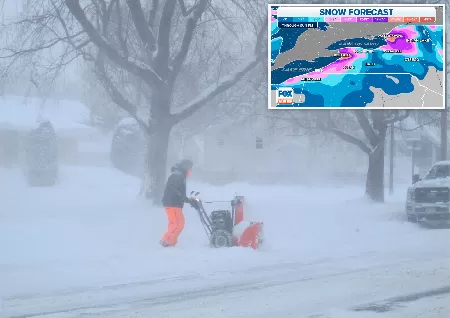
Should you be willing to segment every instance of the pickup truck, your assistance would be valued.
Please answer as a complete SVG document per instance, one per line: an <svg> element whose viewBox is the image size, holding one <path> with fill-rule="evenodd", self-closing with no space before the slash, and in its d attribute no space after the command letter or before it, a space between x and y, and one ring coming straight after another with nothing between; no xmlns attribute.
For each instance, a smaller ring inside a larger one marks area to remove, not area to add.
<svg viewBox="0 0 450 318"><path fill-rule="evenodd" d="M421 222L425 221L438 222L448 222L450 219L450 161L443 161L435 163L421 180L418 175L413 175L413 184L408 188L406 202L405 206L406 210L406 215L409 222Z"/></svg>

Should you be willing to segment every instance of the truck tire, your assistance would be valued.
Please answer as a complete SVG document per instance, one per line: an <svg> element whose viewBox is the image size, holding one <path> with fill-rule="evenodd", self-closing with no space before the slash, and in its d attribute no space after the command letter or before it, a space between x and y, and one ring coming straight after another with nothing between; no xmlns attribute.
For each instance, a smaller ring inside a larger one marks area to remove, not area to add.
<svg viewBox="0 0 450 318"><path fill-rule="evenodd" d="M409 215L407 215L407 221L411 223L417 223L417 218L413 216Z"/></svg>

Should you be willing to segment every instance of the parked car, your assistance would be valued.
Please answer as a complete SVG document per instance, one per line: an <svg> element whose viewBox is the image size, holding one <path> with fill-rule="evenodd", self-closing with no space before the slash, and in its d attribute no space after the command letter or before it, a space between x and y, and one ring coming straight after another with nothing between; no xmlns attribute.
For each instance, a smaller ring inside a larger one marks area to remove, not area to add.
<svg viewBox="0 0 450 318"><path fill-rule="evenodd" d="M435 163L422 179L417 175L413 175L413 184L408 188L406 202L406 214L409 222L420 222L424 221L439 222L446 222L450 221L450 161L442 161Z"/></svg>

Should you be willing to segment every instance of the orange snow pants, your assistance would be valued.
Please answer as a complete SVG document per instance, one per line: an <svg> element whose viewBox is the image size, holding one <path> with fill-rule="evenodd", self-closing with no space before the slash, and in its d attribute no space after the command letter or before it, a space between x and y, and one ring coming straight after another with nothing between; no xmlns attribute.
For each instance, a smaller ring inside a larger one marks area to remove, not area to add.
<svg viewBox="0 0 450 318"><path fill-rule="evenodd" d="M178 238L184 227L185 221L183 213L181 208L173 207L165 207L166 215L167 213L169 223L168 224L168 228L167 232L166 232L161 240L169 245L176 245Z"/></svg>

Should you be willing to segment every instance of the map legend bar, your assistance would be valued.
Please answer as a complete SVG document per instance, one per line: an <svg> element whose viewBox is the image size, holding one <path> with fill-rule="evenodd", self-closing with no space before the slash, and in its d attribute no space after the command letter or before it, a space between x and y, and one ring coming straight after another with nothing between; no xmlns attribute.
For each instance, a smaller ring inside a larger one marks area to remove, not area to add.
<svg viewBox="0 0 450 318"><path fill-rule="evenodd" d="M373 22L388 22L388 17L373 17Z"/></svg>
<svg viewBox="0 0 450 318"><path fill-rule="evenodd" d="M372 22L385 23L389 22L394 23L400 23L404 22L409 23L432 23L436 22L436 17L330 17L279 17L278 22L293 23L313 22L320 23L324 23L355 22L361 22L368 23Z"/></svg>
<svg viewBox="0 0 450 318"><path fill-rule="evenodd" d="M315 22L335 23L344 22L358 22L371 23L369 22L385 23L389 22L394 23L400 23L404 22L411 23L434 23L437 19L434 17L282 17L277 19L279 22L292 23Z"/></svg>
<svg viewBox="0 0 450 318"><path fill-rule="evenodd" d="M341 22L341 17L325 17L325 22L333 23L336 22Z"/></svg>
<svg viewBox="0 0 450 318"><path fill-rule="evenodd" d="M420 22L420 18L418 17L404 17L403 20L404 22L409 23L416 23Z"/></svg>
<svg viewBox="0 0 450 318"><path fill-rule="evenodd" d="M355 17L341 17L341 22L357 22L357 18Z"/></svg>
<svg viewBox="0 0 450 318"><path fill-rule="evenodd" d="M309 17L308 20L308 22L325 22L325 18L323 17Z"/></svg>
<svg viewBox="0 0 450 318"><path fill-rule="evenodd" d="M309 21L309 17L284 17L282 18L278 18L278 21L281 22L291 23L296 22L294 23L301 22L307 22Z"/></svg>
<svg viewBox="0 0 450 318"><path fill-rule="evenodd" d="M372 22L373 20L373 18L371 17L357 17L357 22Z"/></svg>
<svg viewBox="0 0 450 318"><path fill-rule="evenodd" d="M403 19L403 17L389 17L388 20L388 22L392 22L399 23L404 22Z"/></svg>
<svg viewBox="0 0 450 318"><path fill-rule="evenodd" d="M420 17L420 22L424 23L425 22L431 22L431 23L435 22L436 18L434 17Z"/></svg>
<svg viewBox="0 0 450 318"><path fill-rule="evenodd" d="M323 17L281 17L283 18L278 18L278 22L293 23L314 22L325 22L325 18Z"/></svg>

